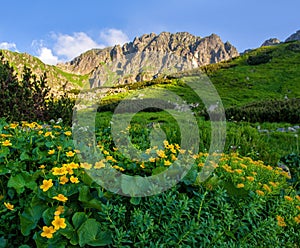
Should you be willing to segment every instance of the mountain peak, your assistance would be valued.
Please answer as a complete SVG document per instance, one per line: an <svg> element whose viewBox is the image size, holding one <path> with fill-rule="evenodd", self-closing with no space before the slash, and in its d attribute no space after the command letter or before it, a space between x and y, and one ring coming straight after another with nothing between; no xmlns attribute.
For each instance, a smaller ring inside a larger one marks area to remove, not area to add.
<svg viewBox="0 0 300 248"><path fill-rule="evenodd" d="M296 40L300 40L300 30L297 30L299 31L295 31L297 32L293 34L286 39L285 42L296 41Z"/></svg>
<svg viewBox="0 0 300 248"><path fill-rule="evenodd" d="M98 87L103 85L107 80L107 70L116 74L114 78L117 78L113 84L150 80L156 75L196 68L208 64L215 63L226 60L239 55L237 49L228 42L224 43L218 35L214 34L203 38L191 34L187 32L179 32L175 33L165 32L159 34L151 33L136 37L132 41L125 44L103 49L95 49L82 54L73 60L62 65L60 65L61 69L74 73L81 74L91 74L90 87Z"/></svg>

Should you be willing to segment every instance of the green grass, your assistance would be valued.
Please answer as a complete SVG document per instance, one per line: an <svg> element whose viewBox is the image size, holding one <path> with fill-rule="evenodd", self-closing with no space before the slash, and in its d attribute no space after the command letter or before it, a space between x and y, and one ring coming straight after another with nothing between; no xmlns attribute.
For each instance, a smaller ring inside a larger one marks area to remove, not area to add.
<svg viewBox="0 0 300 248"><path fill-rule="evenodd" d="M300 98L300 53L298 49L291 50L291 46L300 46L300 42L295 42L291 43L286 43L275 46L259 48L229 61L208 65L192 71L171 75L174 77L188 76L205 72L215 87L220 96L225 108L233 106L242 106L250 103L272 99L281 100L286 96L289 98ZM199 102L200 100L191 89L180 80L176 79L169 80L157 79L152 82L147 82L119 87L126 88L141 89L147 87L161 87L170 90L190 103ZM267 54L271 57L269 62L255 65L251 65L247 62L250 57L255 57L264 55ZM107 102L111 98L120 100L124 97L124 93L106 97Z"/></svg>
<svg viewBox="0 0 300 248"><path fill-rule="evenodd" d="M256 160L261 160L271 165L275 166L281 157L291 153L299 153L300 142L296 135L300 136L300 130L296 133L289 132L283 133L277 131L277 128L288 127L292 125L285 123L255 123L253 124L245 122L226 122L226 140L224 150L225 153L229 153L235 150L244 156L248 156ZM137 143L144 143L145 139L144 132L150 132L152 128L151 123L159 123L161 128L165 133L167 139L173 143L181 143L180 135L190 130L180 130L177 123L172 116L163 111L161 112L152 113L146 112L140 112L132 117L131 125L139 128L143 134L136 134L132 139ZM197 118L200 138L199 147L200 151L208 151L211 141L211 123L198 116ZM95 124L97 129L110 128L114 123L110 124L113 114L110 112L102 112L96 114ZM263 129L268 129L269 133L260 133L257 128L259 126ZM130 114L125 114L126 118ZM148 144L150 144L150 140L148 140Z"/></svg>

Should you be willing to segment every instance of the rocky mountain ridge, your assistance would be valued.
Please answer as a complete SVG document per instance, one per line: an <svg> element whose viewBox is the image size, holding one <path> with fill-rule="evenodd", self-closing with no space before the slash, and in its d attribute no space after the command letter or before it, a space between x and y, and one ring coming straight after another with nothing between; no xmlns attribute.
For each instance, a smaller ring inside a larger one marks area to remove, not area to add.
<svg viewBox="0 0 300 248"><path fill-rule="evenodd" d="M239 55L237 49L228 42L223 43L220 37L215 34L202 38L185 32L181 32L173 34L168 32L163 32L158 35L152 33L137 37L131 42L127 43L122 46L118 45L103 49L94 49L82 54L71 61L64 64L57 65L58 67L71 73L79 74L86 73L90 74L90 87L93 88L105 85L122 84L129 82L133 82L149 80L156 76L196 68L200 66L218 62L230 59Z"/></svg>

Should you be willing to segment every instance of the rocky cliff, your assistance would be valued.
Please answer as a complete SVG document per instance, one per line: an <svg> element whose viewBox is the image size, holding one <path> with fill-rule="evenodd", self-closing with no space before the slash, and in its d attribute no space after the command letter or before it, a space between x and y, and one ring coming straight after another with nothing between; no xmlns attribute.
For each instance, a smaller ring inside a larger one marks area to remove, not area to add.
<svg viewBox="0 0 300 248"><path fill-rule="evenodd" d="M261 47L266 46L270 46L280 44L280 40L276 38L271 38L269 39L264 42L263 43L261 46Z"/></svg>
<svg viewBox="0 0 300 248"><path fill-rule="evenodd" d="M93 49L81 55L70 62L58 65L62 69L71 73L82 74L90 74L90 84L91 88L107 85L118 84L148 80L158 76L180 71L187 70L208 64L215 63L235 57L239 55L237 49L228 42L223 43L220 37L215 34L203 38L183 32L173 34L168 32L164 32L158 35L152 33L137 37L131 42L127 43L122 46L116 46L103 49Z"/></svg>
<svg viewBox="0 0 300 248"><path fill-rule="evenodd" d="M300 40L300 30L297 31L297 32L288 37L285 41L286 42L294 41L299 40Z"/></svg>

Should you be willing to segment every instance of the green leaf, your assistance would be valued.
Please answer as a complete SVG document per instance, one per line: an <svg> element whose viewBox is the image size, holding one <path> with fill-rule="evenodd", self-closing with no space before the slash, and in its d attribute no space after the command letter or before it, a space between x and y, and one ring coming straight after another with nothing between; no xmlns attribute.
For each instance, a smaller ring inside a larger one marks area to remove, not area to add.
<svg viewBox="0 0 300 248"><path fill-rule="evenodd" d="M131 197L130 202L131 204L135 205L139 205L141 201L141 197Z"/></svg>
<svg viewBox="0 0 300 248"><path fill-rule="evenodd" d="M72 220L72 222L76 230L77 229L88 219L88 216L83 212L77 212L73 215Z"/></svg>
<svg viewBox="0 0 300 248"><path fill-rule="evenodd" d="M7 247L7 241L4 237L0 237L0 248L4 248Z"/></svg>
<svg viewBox="0 0 300 248"><path fill-rule="evenodd" d="M14 188L17 192L19 194L24 192L26 183L24 177L23 178L22 174L18 174L15 176L11 176L8 182L8 187L10 187Z"/></svg>
<svg viewBox="0 0 300 248"><path fill-rule="evenodd" d="M44 207L36 206L34 207L30 207L26 208L22 214L19 214L21 227L21 231L24 236L28 236L30 233L30 231L36 227L38 222L40 219L44 210Z"/></svg>
<svg viewBox="0 0 300 248"><path fill-rule="evenodd" d="M28 160L26 161L30 160L30 156L25 152L27 151L23 151L20 156L20 160L23 161Z"/></svg>
<svg viewBox="0 0 300 248"><path fill-rule="evenodd" d="M10 153L10 149L7 147L1 146L0 151L0 159L1 157L5 157Z"/></svg>
<svg viewBox="0 0 300 248"><path fill-rule="evenodd" d="M17 248L32 248L30 246L26 245L22 245Z"/></svg>
<svg viewBox="0 0 300 248"><path fill-rule="evenodd" d="M83 204L84 202L84 206L90 208L94 208L98 210L102 210L102 202L96 199L91 195L90 190L88 186L84 186L80 189L79 194L79 198L78 198Z"/></svg>
<svg viewBox="0 0 300 248"><path fill-rule="evenodd" d="M10 177L10 178L8 182L8 187L10 187L14 188L17 192L19 194L23 193L25 188L26 187L32 190L34 190L37 186L37 184L36 183L28 172L23 172L19 174L18 174L15 176Z"/></svg>
<svg viewBox="0 0 300 248"><path fill-rule="evenodd" d="M152 175L156 175L161 173L166 170L168 169L165 167L158 167L152 170Z"/></svg>
<svg viewBox="0 0 300 248"><path fill-rule="evenodd" d="M78 230L79 243L80 247L84 247L85 245L96 246L103 246L108 245L112 243L111 233L107 232L102 232L101 229L101 224L94 219L88 219L82 224Z"/></svg>

